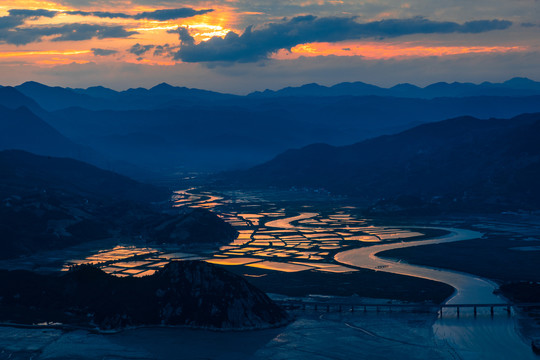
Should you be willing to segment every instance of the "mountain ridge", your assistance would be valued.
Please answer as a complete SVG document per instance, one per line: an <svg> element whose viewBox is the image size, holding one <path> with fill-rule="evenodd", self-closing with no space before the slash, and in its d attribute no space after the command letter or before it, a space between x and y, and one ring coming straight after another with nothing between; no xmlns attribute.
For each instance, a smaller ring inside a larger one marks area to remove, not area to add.
<svg viewBox="0 0 540 360"><path fill-rule="evenodd" d="M299 149L289 150L277 156L272 160L247 170L223 175L225 180L253 186L263 186L322 188L338 194L346 194L372 203L403 197L414 197L425 202L448 202L440 206L450 206L454 203L455 207L497 210L523 208L540 208L540 193L534 184L540 180L540 145L536 140L540 133L540 113L526 114L509 119L493 119L483 120L470 117L461 117L421 125L394 135L386 135L366 140L352 145L337 147L324 144L315 144Z"/></svg>
<svg viewBox="0 0 540 360"><path fill-rule="evenodd" d="M430 99L438 97L488 96L528 96L540 94L540 83L526 78L516 77L500 83L484 82L479 84L454 82L450 83L444 82L438 82L421 87L408 83L397 84L388 88L381 87L359 81L353 82L344 82L329 86L320 85L315 83L307 84L296 87L286 87L275 91L267 89L263 91L254 91L247 96L258 97L308 96L366 96L370 95L385 96L392 96Z"/></svg>
<svg viewBox="0 0 540 360"><path fill-rule="evenodd" d="M366 96L370 95L430 99L440 97L499 96L527 96L540 95L540 83L524 77L515 77L503 82L496 83L487 81L477 84L466 82L437 82L422 87L408 83L400 83L387 88L359 81L338 83L330 86L326 86L315 83L309 83L298 86L290 86L275 90L254 91L243 96L195 88L171 85L165 82L160 83L148 88L134 88L118 91L102 86L94 86L86 88L77 88L50 86L33 81L29 81L13 87L23 94L35 100L42 107L50 111L76 106L98 110L109 109L134 109L158 107L162 107L169 103L182 100L197 101L226 101L231 99L281 97L305 97ZM155 99L156 95L166 98L161 100Z"/></svg>

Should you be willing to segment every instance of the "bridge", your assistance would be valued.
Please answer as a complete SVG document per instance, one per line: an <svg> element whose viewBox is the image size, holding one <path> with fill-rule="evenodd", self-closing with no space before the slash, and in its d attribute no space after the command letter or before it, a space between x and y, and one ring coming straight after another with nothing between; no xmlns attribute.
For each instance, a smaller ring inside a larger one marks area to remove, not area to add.
<svg viewBox="0 0 540 360"><path fill-rule="evenodd" d="M395 311L429 312L438 311L441 318L444 314L443 309L455 309L456 316L459 317L462 310L467 308L472 309L475 318L479 309L489 309L493 317L496 308L505 309L507 313L510 317L513 308L540 308L540 303L508 303L486 304L445 304L423 303L360 303L316 302L297 300L276 300L276 304L286 310L301 310L305 311L310 310L332 312L364 312L373 311L377 312L386 311L390 312Z"/></svg>

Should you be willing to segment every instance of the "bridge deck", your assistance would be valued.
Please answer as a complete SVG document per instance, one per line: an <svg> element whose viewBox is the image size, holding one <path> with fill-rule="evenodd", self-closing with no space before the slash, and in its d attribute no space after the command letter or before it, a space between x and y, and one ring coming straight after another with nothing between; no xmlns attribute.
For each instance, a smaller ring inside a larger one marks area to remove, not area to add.
<svg viewBox="0 0 540 360"><path fill-rule="evenodd" d="M369 303L342 303L320 302L315 302L295 300L280 300L275 301L279 306L290 309L298 308L331 309L363 309L374 308L378 309L385 308L405 308L429 310L433 309L454 308L477 308L487 308L494 309L492 308L531 307L540 307L540 303L508 303L486 304L421 304L413 303L407 304Z"/></svg>

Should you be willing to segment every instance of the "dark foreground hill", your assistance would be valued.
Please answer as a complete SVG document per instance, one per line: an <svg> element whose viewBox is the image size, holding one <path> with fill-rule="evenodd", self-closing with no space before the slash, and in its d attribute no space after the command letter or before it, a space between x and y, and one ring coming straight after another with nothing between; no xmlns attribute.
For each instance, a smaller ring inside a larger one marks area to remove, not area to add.
<svg viewBox="0 0 540 360"><path fill-rule="evenodd" d="M0 196L5 196L17 193L21 194L38 189L57 191L70 194L82 196L86 198L102 198L110 201L125 200L139 202L160 202L168 200L169 192L165 189L138 182L125 176L114 173L74 159L35 155L28 152L17 150L0 151Z"/></svg>
<svg viewBox="0 0 540 360"><path fill-rule="evenodd" d="M236 237L236 231L229 225L210 212L199 209L171 209L168 200L170 196L168 190L137 182L128 178L76 160L39 156L21 151L0 151L0 251L0 258L8 258L23 254L29 254L40 250L60 248L83 242L118 236L143 238L149 242L186 244L201 243L228 243Z"/></svg>
<svg viewBox="0 0 540 360"><path fill-rule="evenodd" d="M271 161L246 171L225 175L227 181L235 180L244 185L292 187L324 188L332 192L350 195L371 202L380 201L374 211L397 210L401 207L422 206L428 203L444 208L456 208L474 210L535 209L540 207L540 155L540 114L531 114L508 119L479 120L468 116L419 126L396 135L379 137L348 146L340 147L319 144L285 152Z"/></svg>
<svg viewBox="0 0 540 360"><path fill-rule="evenodd" d="M0 315L2 321L23 322L60 322L66 324L96 327L102 330L118 330L126 327L146 325L175 325L216 329L248 329L284 325L288 320L288 315L271 301L266 295L239 276L208 263L196 261L170 262L154 275L141 278L117 278L91 266L81 266L61 276L53 275L41 275L25 271L0 271Z"/></svg>

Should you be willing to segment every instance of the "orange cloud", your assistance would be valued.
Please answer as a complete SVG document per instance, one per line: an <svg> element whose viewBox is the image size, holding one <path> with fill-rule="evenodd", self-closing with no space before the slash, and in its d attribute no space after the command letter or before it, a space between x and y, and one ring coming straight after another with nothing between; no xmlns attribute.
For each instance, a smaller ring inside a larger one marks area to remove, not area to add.
<svg viewBox="0 0 540 360"><path fill-rule="evenodd" d="M313 43L298 45L292 48L291 51L281 50L272 57L276 59L295 59L301 57L327 56L331 55L338 56L361 56L368 59L372 59L376 60L381 59L424 57L433 56L445 56L476 53L497 53L526 51L530 49L525 46L433 46L417 45L409 43L401 43L353 42L343 42L341 43Z"/></svg>
<svg viewBox="0 0 540 360"><path fill-rule="evenodd" d="M63 56L75 55L88 54L93 52L90 50L73 50L59 51L51 50L49 51L27 51L5 52L0 52L0 58L12 58L32 56L37 56L58 55L65 55Z"/></svg>
<svg viewBox="0 0 540 360"><path fill-rule="evenodd" d="M87 60L75 60L67 58L50 58L52 59L41 60L36 62L36 64L43 65L50 65L54 66L59 65L74 64L87 64L91 62Z"/></svg>
<svg viewBox="0 0 540 360"><path fill-rule="evenodd" d="M0 7L0 12L5 12L6 14L8 9L34 9L57 10L59 11L67 8L55 2L50 1L32 0L2 0Z"/></svg>

